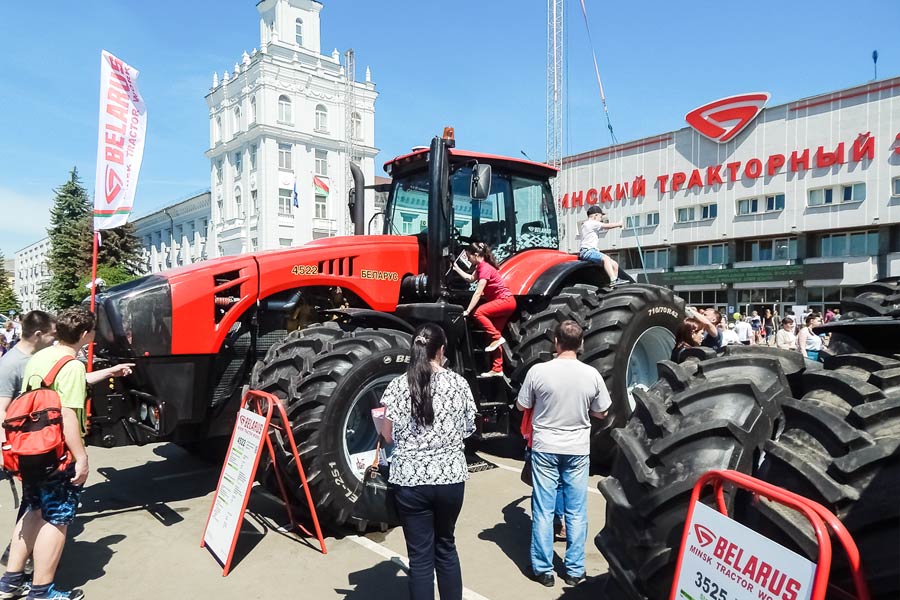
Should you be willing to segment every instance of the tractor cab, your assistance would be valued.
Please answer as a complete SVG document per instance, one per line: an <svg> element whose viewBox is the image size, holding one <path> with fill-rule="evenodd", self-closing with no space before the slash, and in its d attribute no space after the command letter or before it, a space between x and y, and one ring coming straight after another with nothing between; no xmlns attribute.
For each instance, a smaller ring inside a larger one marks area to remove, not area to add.
<svg viewBox="0 0 900 600"><path fill-rule="evenodd" d="M503 263L513 256L532 249L559 250L559 237L556 209L549 181L557 174L554 168L540 163L454 149L452 137L436 138L437 145L446 144L446 151L435 155L446 160L446 178L434 173L431 160L432 150L421 149L391 161L384 166L393 178L384 217L384 235L417 235L429 266L425 271L430 279L437 277L445 287L440 296L457 300L460 292L468 291L469 286L452 272L452 261L457 260L465 267L466 261L463 249L473 241L489 244L498 263ZM432 183L436 178L440 191L432 197Z"/></svg>

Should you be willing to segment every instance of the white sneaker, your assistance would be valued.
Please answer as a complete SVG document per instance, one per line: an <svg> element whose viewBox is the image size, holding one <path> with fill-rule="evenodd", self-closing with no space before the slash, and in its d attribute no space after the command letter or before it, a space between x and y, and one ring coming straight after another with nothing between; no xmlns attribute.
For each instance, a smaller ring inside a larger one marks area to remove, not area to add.
<svg viewBox="0 0 900 600"><path fill-rule="evenodd" d="M501 371L495 371L491 370L483 373L479 375L479 378L484 378L503 377L504 373Z"/></svg>
<svg viewBox="0 0 900 600"><path fill-rule="evenodd" d="M502 345L506 343L505 338L501 337L500 338L491 342L485 349L486 352L492 352L497 349Z"/></svg>

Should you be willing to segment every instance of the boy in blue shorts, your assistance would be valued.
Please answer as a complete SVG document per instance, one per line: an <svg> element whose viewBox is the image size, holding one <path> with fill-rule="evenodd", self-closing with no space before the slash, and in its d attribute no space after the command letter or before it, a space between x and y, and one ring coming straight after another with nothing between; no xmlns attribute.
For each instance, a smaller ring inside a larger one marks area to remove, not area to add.
<svg viewBox="0 0 900 600"><path fill-rule="evenodd" d="M588 219L581 225L581 248L579 252L579 260L602 264L609 278L610 283L618 283L618 263L599 251L599 233L604 230L617 228L623 226L623 222L610 223L602 221L605 215L599 206L594 205L587 209Z"/></svg>

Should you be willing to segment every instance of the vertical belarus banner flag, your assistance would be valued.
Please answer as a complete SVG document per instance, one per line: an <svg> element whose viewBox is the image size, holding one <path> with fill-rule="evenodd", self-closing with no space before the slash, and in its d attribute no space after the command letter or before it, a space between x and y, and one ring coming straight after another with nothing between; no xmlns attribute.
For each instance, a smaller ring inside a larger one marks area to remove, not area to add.
<svg viewBox="0 0 900 600"><path fill-rule="evenodd" d="M140 72L104 50L101 60L100 106L97 163L94 202L94 231L122 226L127 222L132 209L138 176L140 170L145 139L147 118L145 105L135 82Z"/></svg>

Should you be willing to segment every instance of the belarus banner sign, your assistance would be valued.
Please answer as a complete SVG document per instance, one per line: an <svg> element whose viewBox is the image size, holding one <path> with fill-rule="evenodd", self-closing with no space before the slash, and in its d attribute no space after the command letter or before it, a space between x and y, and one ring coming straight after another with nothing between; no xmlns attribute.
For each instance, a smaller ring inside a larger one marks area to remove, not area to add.
<svg viewBox="0 0 900 600"><path fill-rule="evenodd" d="M101 61L100 107L97 164L94 203L94 229L99 230L117 227L125 224L132 210L138 175L140 170L145 139L147 117L144 103L137 86L138 71L104 50Z"/></svg>

